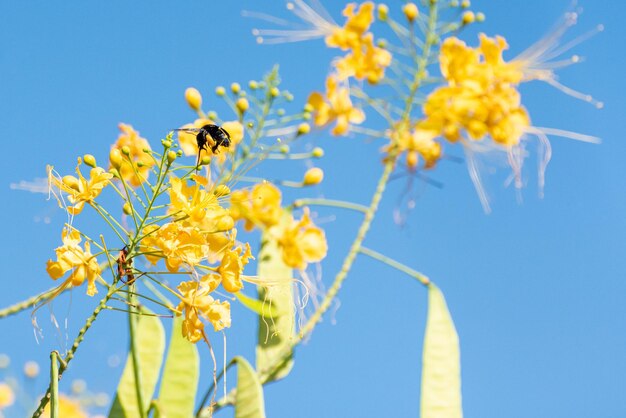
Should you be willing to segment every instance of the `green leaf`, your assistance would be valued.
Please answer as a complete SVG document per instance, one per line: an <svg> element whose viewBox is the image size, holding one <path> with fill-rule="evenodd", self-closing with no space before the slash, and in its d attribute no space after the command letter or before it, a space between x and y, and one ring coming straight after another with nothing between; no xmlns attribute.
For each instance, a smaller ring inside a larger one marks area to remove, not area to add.
<svg viewBox="0 0 626 418"><path fill-rule="evenodd" d="M274 306L262 301L248 296L241 292L238 292L234 294L244 306L254 312L263 317L267 319L269 318L278 317L279 313L278 309Z"/></svg>
<svg viewBox="0 0 626 418"><path fill-rule="evenodd" d="M199 376L199 355L196 345L185 339L182 335L182 317L174 316L172 332L162 378L158 401L160 415L167 418L188 418L193 416Z"/></svg>
<svg viewBox="0 0 626 418"><path fill-rule="evenodd" d="M256 351L256 368L260 371L266 370L275 360L281 351L289 345L295 331L295 318L293 288L293 270L284 263L282 259L281 251L276 240L276 236L281 236L275 231L282 226L278 225L263 234L261 241L262 245L258 258L258 268L257 273L261 282L268 283L265 287L258 286L259 299L265 306L263 312L271 312L271 315L259 315L259 326L258 341ZM293 366L293 351L284 360L267 379L268 382L283 378L289 373ZM282 222L287 222L290 218L285 216Z"/></svg>
<svg viewBox="0 0 626 418"><path fill-rule="evenodd" d="M165 335L162 323L158 317L146 315L139 315L136 320L136 344L140 375L142 399L144 404L142 407L143 411L147 411L151 401L158 379L163 357L165 342ZM109 418L136 418L141 416L136 394L132 355L129 353L117 390L115 398L109 414ZM147 309L142 308L143 313L152 314Z"/></svg>
<svg viewBox="0 0 626 418"><path fill-rule="evenodd" d="M460 358L459 340L443 294L432 282L429 287L428 315L424 343L421 394L421 418L462 418Z"/></svg>
<svg viewBox="0 0 626 418"><path fill-rule="evenodd" d="M264 402L263 393L263 389L257 375L248 362L243 357L235 357L238 366L237 377L237 387L235 405L235 418L265 418Z"/></svg>

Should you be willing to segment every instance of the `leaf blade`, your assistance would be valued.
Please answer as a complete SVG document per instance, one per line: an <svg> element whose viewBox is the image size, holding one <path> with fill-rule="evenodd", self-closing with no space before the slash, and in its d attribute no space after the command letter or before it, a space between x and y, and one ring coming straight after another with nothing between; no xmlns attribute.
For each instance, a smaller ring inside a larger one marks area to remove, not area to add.
<svg viewBox="0 0 626 418"><path fill-rule="evenodd" d="M165 334L162 323L158 317L147 315L142 315L137 318L136 331L136 338L137 354L142 386L143 411L147 411L151 401L157 383L162 362L165 344ZM109 413L109 418L134 418L140 416L140 410L135 391L135 380L133 372L133 360L129 352L126 364L119 382L115 398ZM142 312L152 314L147 309L142 308Z"/></svg>
<svg viewBox="0 0 626 418"><path fill-rule="evenodd" d="M265 418L263 389L256 373L248 361L241 357L236 358L238 367L237 374L237 388L235 404L235 418Z"/></svg>
<svg viewBox="0 0 626 418"><path fill-rule="evenodd" d="M462 418L460 359L459 339L444 297L442 293L432 282L429 286L428 313L424 342L421 393L421 418Z"/></svg>
<svg viewBox="0 0 626 418"><path fill-rule="evenodd" d="M188 418L194 415L195 400L198 386L200 361L197 346L184 338L182 334L182 317L176 315L173 321L169 347L164 367L159 395L159 409L161 414L168 418Z"/></svg>

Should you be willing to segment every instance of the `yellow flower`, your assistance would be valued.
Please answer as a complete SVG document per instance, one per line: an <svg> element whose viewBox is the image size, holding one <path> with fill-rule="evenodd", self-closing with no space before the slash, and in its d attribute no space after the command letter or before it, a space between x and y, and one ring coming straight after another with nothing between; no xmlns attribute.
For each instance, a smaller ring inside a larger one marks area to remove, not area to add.
<svg viewBox="0 0 626 418"><path fill-rule="evenodd" d="M0 382L0 411L3 409L13 405L15 400L15 396L14 392L10 386L4 382Z"/></svg>
<svg viewBox="0 0 626 418"><path fill-rule="evenodd" d="M352 52L341 59L337 61L335 65L339 79L346 79L350 77L354 77L360 80L364 79L373 84L379 82L384 76L385 69L391 64L392 56L388 51L382 48L374 46L373 41L373 35L370 33L363 37L361 44L352 50Z"/></svg>
<svg viewBox="0 0 626 418"><path fill-rule="evenodd" d="M305 269L308 262L315 262L319 261L325 257L327 252L327 244L324 232L320 228L315 226L309 217L308 210L305 210L302 217L299 221L292 219L289 225L284 228L280 235L278 242L281 248L283 261L290 267L301 269Z"/></svg>
<svg viewBox="0 0 626 418"><path fill-rule="evenodd" d="M204 324L201 319L204 318L210 322L216 331L218 331L231 326L230 305L227 301L221 302L210 296L211 289L193 280L189 281L183 282L177 287L180 293L179 297L181 301L177 308L177 312L185 314L182 326L182 335L190 341L195 343L203 338L204 328Z"/></svg>
<svg viewBox="0 0 626 418"><path fill-rule="evenodd" d="M142 241L141 248L146 257L152 264L156 264L163 257L167 268L170 272L178 272L183 264L191 268L199 263L208 256L209 247L205 235L196 227L184 226L179 222L171 222L160 227L156 226L150 226L143 229L144 237Z"/></svg>
<svg viewBox="0 0 626 418"><path fill-rule="evenodd" d="M78 178L68 175L61 179L56 177L53 173L52 167L48 168L49 181L51 185L53 184L68 195L68 200L72 205L67 207L68 212L73 215L81 214L85 203L91 204L100 194L102 190L109 182L113 175L107 172L102 167L96 167L91 169L89 179L84 178L79 168L83 161L79 157L76 171ZM64 208L64 202L58 195L57 198L60 206Z"/></svg>
<svg viewBox="0 0 626 418"><path fill-rule="evenodd" d="M246 190L237 190L231 193L231 203L230 214L234 220L245 220L244 228L249 231L256 226L267 228L277 224L282 214L281 199L281 194L279 189L271 183L264 182L255 185L251 192Z"/></svg>
<svg viewBox="0 0 626 418"><path fill-rule="evenodd" d="M243 283L241 279L241 275L246 264L248 264L250 258L253 258L251 252L249 244L246 242L244 251L241 255L242 249L240 245L233 250L227 250L224 255L217 271L221 276L221 281L225 290L232 293L236 293L243 288Z"/></svg>
<svg viewBox="0 0 626 418"><path fill-rule="evenodd" d="M90 297L97 293L97 289L95 283L96 278L100 276L101 270L97 261L90 251L90 242L85 242L83 251L79 244L81 240L78 230L72 229L69 234L67 230L63 231L62 238L64 245L55 249L57 261L48 260L46 269L51 278L55 280L63 276L67 272L72 270L71 274L60 287L62 289L69 287L76 287L82 285L86 278L88 283L87 293Z"/></svg>
<svg viewBox="0 0 626 418"><path fill-rule="evenodd" d="M428 169L433 168L441 156L442 152L441 145L434 140L439 134L435 131L422 130L417 127L413 130L409 130L406 126L398 125L391 133L391 146L396 148L398 153L406 152L407 167L412 170L416 169L421 158L423 161L423 168ZM387 147L387 152L391 147Z"/></svg>
<svg viewBox="0 0 626 418"><path fill-rule="evenodd" d="M187 215L188 219L182 220L192 225L198 225L202 223L207 216L211 217L216 224L220 217L228 216L228 211L219 205L217 196L213 193L206 189L207 179L195 174L194 179L197 183L189 187L184 180L174 176L170 177L170 186L169 190L170 204L167 213L180 219ZM215 231L215 228L209 232Z"/></svg>
<svg viewBox="0 0 626 418"><path fill-rule="evenodd" d="M123 155L121 165L118 170L122 179L129 182L134 187L140 186L143 182L147 181L151 168L155 163L154 159L147 153L143 150L151 150L150 146L148 142L145 138L140 137L138 132L134 130L131 125L120 123L118 126L121 132L120 136L111 149L111 158L114 158L114 150L121 151L123 147L128 147L130 152L128 156Z"/></svg>
<svg viewBox="0 0 626 418"><path fill-rule="evenodd" d="M344 50L360 48L361 38L369 28L374 19L374 2L363 2L355 12L356 3L350 3L343 9L343 14L347 19L344 27L334 26L332 33L325 38L326 45L330 47L337 47Z"/></svg>
<svg viewBox="0 0 626 418"><path fill-rule="evenodd" d="M314 114L314 122L316 126L323 126L336 120L336 125L331 131L333 135L344 135L348 133L350 123L359 124L365 120L365 113L360 109L354 108L351 101L349 87L346 85L339 86L338 81L335 77L331 76L326 79L326 97L316 91L309 96L308 103L312 106Z"/></svg>
<svg viewBox="0 0 626 418"><path fill-rule="evenodd" d="M89 418L89 416L81 407L80 403L76 400L74 400L64 395L59 395L59 416L65 418ZM46 418L50 418L50 408L49 403L45 408L42 416Z"/></svg>

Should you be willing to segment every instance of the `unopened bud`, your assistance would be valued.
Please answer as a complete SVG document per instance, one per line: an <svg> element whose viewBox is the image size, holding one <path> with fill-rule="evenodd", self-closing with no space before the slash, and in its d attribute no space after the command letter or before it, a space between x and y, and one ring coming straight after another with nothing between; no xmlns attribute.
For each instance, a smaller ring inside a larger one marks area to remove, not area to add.
<svg viewBox="0 0 626 418"><path fill-rule="evenodd" d="M323 148L318 147L314 148L311 154L313 158L319 158L323 157L324 153L324 150L322 149Z"/></svg>
<svg viewBox="0 0 626 418"><path fill-rule="evenodd" d="M176 153L177 157L181 157L183 155L183 151L182 149L178 149Z"/></svg>
<svg viewBox="0 0 626 418"><path fill-rule="evenodd" d="M39 364L34 361L29 361L25 363L24 368L24 374L29 378L34 378L38 376L40 369Z"/></svg>
<svg viewBox="0 0 626 418"><path fill-rule="evenodd" d="M281 108L277 110L277 115L280 116L284 116L286 112L285 109Z"/></svg>
<svg viewBox="0 0 626 418"><path fill-rule="evenodd" d="M228 231L234 228L234 221L232 217L230 216L224 216L219 219L219 220L217 224L217 229L220 231Z"/></svg>
<svg viewBox="0 0 626 418"><path fill-rule="evenodd" d="M195 111L200 110L202 102L202 97L200 93L196 88L190 87L185 90L185 98L189 106Z"/></svg>
<svg viewBox="0 0 626 418"><path fill-rule="evenodd" d="M413 22L418 16L419 15L419 11L417 7L414 3L406 3L402 8L402 10L406 17L409 22Z"/></svg>
<svg viewBox="0 0 626 418"><path fill-rule="evenodd" d="M167 149L171 147L172 146L172 142L168 140L165 139L161 141L163 146Z"/></svg>
<svg viewBox="0 0 626 418"><path fill-rule="evenodd" d="M484 22L486 18L484 13L480 12L476 13L476 21L479 22Z"/></svg>
<svg viewBox="0 0 626 418"><path fill-rule="evenodd" d="M201 160L200 161L200 165L209 165L211 161L211 160L210 156L203 156Z"/></svg>
<svg viewBox="0 0 626 418"><path fill-rule="evenodd" d="M412 170L416 168L418 164L419 160L419 156L417 152L415 151L408 151L406 157L406 163L408 168Z"/></svg>
<svg viewBox="0 0 626 418"><path fill-rule="evenodd" d="M258 89L258 85L257 81L251 80L250 82L249 80L248 87L251 89L249 90L254 90Z"/></svg>
<svg viewBox="0 0 626 418"><path fill-rule="evenodd" d="M123 160L121 151L117 148L113 148L110 153L109 156L109 161L111 162L111 166L116 167L114 168L119 168L122 166L122 162Z"/></svg>
<svg viewBox="0 0 626 418"><path fill-rule="evenodd" d="M309 103L306 103L304 106L303 111L309 113L313 111L314 109L313 105Z"/></svg>
<svg viewBox="0 0 626 418"><path fill-rule="evenodd" d="M475 14L471 11L467 11L463 13L462 18L462 24L465 25L473 23L475 20Z"/></svg>
<svg viewBox="0 0 626 418"><path fill-rule="evenodd" d="M126 155L127 156L131 155L130 154L130 148L127 146L123 146L121 149L122 154Z"/></svg>
<svg viewBox="0 0 626 418"><path fill-rule="evenodd" d="M236 103L236 106L239 112L241 113L245 113L248 109L249 107L249 103L247 99L243 98L239 98Z"/></svg>
<svg viewBox="0 0 626 418"><path fill-rule="evenodd" d="M276 87L272 87L270 90L270 95L275 98L276 96L277 98L280 94L280 90Z"/></svg>
<svg viewBox="0 0 626 418"><path fill-rule="evenodd" d="M311 113L309 112L305 112L302 114L302 118L305 120L307 120L311 119Z"/></svg>
<svg viewBox="0 0 626 418"><path fill-rule="evenodd" d="M310 125L307 123L302 123L298 126L297 133L298 136L308 134L310 131Z"/></svg>
<svg viewBox="0 0 626 418"><path fill-rule="evenodd" d="M83 162L84 160L85 164L93 168L94 168L97 166L95 157L93 155L89 154L85 154L83 157Z"/></svg>
<svg viewBox="0 0 626 418"><path fill-rule="evenodd" d="M167 158L168 162L170 165L176 160L177 156L176 152L170 150L167 154Z"/></svg>
<svg viewBox="0 0 626 418"><path fill-rule="evenodd" d="M284 144L280 146L279 151L284 154L285 154L289 153L290 149L288 145Z"/></svg>
<svg viewBox="0 0 626 418"><path fill-rule="evenodd" d="M215 94L219 97L221 97L225 95L226 93L225 88L222 86L218 86L215 90Z"/></svg>
<svg viewBox="0 0 626 418"><path fill-rule="evenodd" d="M387 5L383 4L379 4L377 7L378 17L379 20L384 22L385 21L386 21L388 17L388 13L389 9Z"/></svg>
<svg viewBox="0 0 626 418"><path fill-rule="evenodd" d="M123 213L127 215L131 215L132 213L132 209L131 205L127 202L125 203L124 204L122 208L123 212Z"/></svg>
<svg viewBox="0 0 626 418"><path fill-rule="evenodd" d="M465 8L465 9L469 8L471 4L469 0L462 0L460 4L461 8Z"/></svg>
<svg viewBox="0 0 626 418"><path fill-rule="evenodd" d="M231 90L233 94L237 94L241 91L241 87L239 83L232 83L230 87Z"/></svg>
<svg viewBox="0 0 626 418"><path fill-rule="evenodd" d="M227 185L221 184L220 183L215 189L213 193L218 197L226 196L230 194L231 190L230 189Z"/></svg>
<svg viewBox="0 0 626 418"><path fill-rule="evenodd" d="M323 179L324 175L324 173L322 169L317 167L315 167L308 170L307 171L304 176L303 183L303 184L307 186L310 185L315 185L321 183Z"/></svg>
<svg viewBox="0 0 626 418"><path fill-rule="evenodd" d="M208 119L213 121L217 119L217 113L214 111L212 110L207 113L207 117Z"/></svg>
<svg viewBox="0 0 626 418"><path fill-rule="evenodd" d="M63 184L70 188L71 188L78 191L79 189L79 181L76 177L69 175L65 175L62 179Z"/></svg>

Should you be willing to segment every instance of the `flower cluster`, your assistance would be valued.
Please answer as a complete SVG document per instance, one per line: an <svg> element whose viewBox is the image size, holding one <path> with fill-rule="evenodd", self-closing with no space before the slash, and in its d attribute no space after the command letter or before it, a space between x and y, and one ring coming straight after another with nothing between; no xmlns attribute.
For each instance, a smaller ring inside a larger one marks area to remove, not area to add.
<svg viewBox="0 0 626 418"><path fill-rule="evenodd" d="M313 224L306 210L300 220L294 219L292 213L282 208L281 203L282 198L280 190L270 183L261 183L254 186L251 191L245 190L234 191L231 196L231 214L235 220L243 220L246 229L250 230L256 227L268 233L277 240L281 253L282 260L287 266L303 270L308 263L320 261L327 255L327 243L323 230Z"/></svg>

